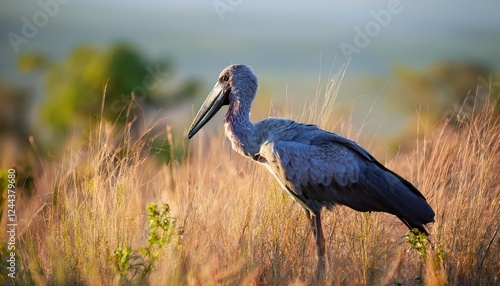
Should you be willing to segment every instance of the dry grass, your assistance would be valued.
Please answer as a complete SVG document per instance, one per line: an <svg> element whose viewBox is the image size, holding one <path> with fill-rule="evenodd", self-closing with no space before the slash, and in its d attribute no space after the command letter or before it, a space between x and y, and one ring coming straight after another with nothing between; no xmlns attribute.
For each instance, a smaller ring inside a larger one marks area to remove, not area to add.
<svg viewBox="0 0 500 286"><path fill-rule="evenodd" d="M128 244L137 247L144 245L148 235L146 231L145 208L150 202L169 203L180 230L170 245L162 249L155 271L140 283L148 282L152 285L305 285L314 283L313 275L316 262L313 238L303 211L279 187L265 170L233 153L222 134L210 137L203 133L191 143L188 159L160 166L144 154L150 143L142 138L136 142L126 139L115 149L109 128L101 127L85 142L69 142L62 158L45 163L43 176L37 179L37 199L24 202L20 241L20 275L13 282L19 284L51 284L108 285L121 283L114 266L113 253L118 247ZM436 222L428 226L432 244L428 246L428 256L423 259L405 243L406 228L393 216L377 213L359 213L342 206L331 212L324 211L323 221L327 242L328 264L325 284L346 285L428 285L491 285L500 283L500 244L498 230L500 222L500 124L489 107L474 115L461 130L453 130L444 124L437 127L411 154L401 155L386 164L418 186L436 212ZM320 122L332 108L323 108L324 112L311 117L305 110L302 118L310 122Z"/></svg>

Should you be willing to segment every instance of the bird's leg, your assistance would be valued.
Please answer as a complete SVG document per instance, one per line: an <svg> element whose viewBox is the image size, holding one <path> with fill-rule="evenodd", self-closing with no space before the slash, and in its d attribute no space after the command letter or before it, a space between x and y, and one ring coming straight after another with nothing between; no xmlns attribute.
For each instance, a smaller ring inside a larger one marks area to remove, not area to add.
<svg viewBox="0 0 500 286"><path fill-rule="evenodd" d="M317 254L318 258L317 273L316 273L318 278L324 273L325 267L325 242L321 223L320 210L314 214L310 212L307 213L315 238L316 242Z"/></svg>

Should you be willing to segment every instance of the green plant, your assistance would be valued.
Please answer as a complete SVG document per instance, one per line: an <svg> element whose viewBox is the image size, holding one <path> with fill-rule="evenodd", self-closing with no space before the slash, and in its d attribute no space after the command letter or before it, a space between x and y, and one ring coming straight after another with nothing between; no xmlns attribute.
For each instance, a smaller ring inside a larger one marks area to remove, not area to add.
<svg viewBox="0 0 500 286"><path fill-rule="evenodd" d="M426 244L428 240L426 234L422 233L415 229L411 230L409 230L405 236L405 238L406 242L410 244L408 251L412 250L416 250L419 255L422 259L425 259L427 255Z"/></svg>
<svg viewBox="0 0 500 286"><path fill-rule="evenodd" d="M421 258L424 262L427 256L426 244L428 240L427 235L421 232L417 229L413 229L408 231L405 237L406 242L410 244L408 251L415 250ZM424 279L421 272L417 276L414 280L417 285L424 285Z"/></svg>
<svg viewBox="0 0 500 286"><path fill-rule="evenodd" d="M144 247L133 248L128 244L117 249L113 254L114 262L116 270L120 275L120 282L126 282L141 281L148 277L150 273L154 270L155 263L157 260L163 247L171 242L173 236L176 232L176 219L170 216L170 206L164 203L159 209L156 203L152 203L146 208L147 216L146 220L149 221L147 243Z"/></svg>

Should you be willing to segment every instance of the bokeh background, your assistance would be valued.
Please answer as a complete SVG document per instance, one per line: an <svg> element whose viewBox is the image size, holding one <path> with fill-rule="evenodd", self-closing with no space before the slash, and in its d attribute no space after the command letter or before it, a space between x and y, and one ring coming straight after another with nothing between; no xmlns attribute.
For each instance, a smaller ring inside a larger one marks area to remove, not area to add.
<svg viewBox="0 0 500 286"><path fill-rule="evenodd" d="M348 120L362 135L357 140L384 144L381 152L394 153L425 129L417 126L423 122L431 126L444 116L452 117L457 108L481 103L483 91L499 88L498 72L500 68L500 2L493 0L480 1L361 1L263 1L221 0L192 2L178 1L71 1L41 0L37 1L5 1L0 12L0 87L0 128L2 151L12 155L4 156L3 166L11 165L34 142L41 153L50 154L72 135L85 134L95 118L102 116L118 125L134 120L138 135L152 118L168 124L178 139L183 137L194 114L223 68L232 63L242 63L252 66L261 81L258 99L252 113L253 121L271 115L279 115L282 106L295 107L307 105L317 93L324 93L333 74L344 73L337 99L335 114ZM221 126L221 116L210 127ZM104 91L106 95L103 111L101 105ZM132 93L135 99L129 111ZM271 101L277 110L271 110ZM27 142L31 134L33 142Z"/></svg>

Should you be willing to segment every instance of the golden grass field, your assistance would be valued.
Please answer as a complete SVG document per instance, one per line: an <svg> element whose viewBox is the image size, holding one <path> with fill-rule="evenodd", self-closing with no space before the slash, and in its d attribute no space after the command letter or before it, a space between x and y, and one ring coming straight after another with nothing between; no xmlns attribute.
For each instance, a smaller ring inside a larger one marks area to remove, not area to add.
<svg viewBox="0 0 500 286"><path fill-rule="evenodd" d="M232 151L222 132L212 135L203 132L186 145L182 138L174 138L174 147L189 150L187 158L176 160L167 165L159 165L148 155L149 141L145 139L131 140L126 134L115 137L110 126L100 121L85 141L69 139L60 157L41 160L40 166L43 170L35 180L36 194L30 200L19 198L19 273L15 280L3 279L6 284L31 285L298 285L315 284L314 274L316 263L315 245L309 224L300 206L286 195L265 169L243 158ZM323 223L327 245L327 272L321 284L337 285L500 285L500 123L491 105L472 115L460 129L451 128L444 122L436 126L417 142L412 152L401 154L387 162L381 161L418 187L436 212L435 223L429 224L430 242L426 244L426 256L422 257L406 240L407 229L396 217L381 213L360 213L339 205L333 212L323 210ZM170 213L164 217L171 222L169 231L158 231L159 235L169 232L164 244L151 244L149 256L136 250L147 245L149 236L146 209L151 202L170 205ZM299 120L316 123L331 130L336 126L341 135L349 137L348 123L328 125L333 102L318 96L315 103L322 112L302 111ZM131 252L128 260L116 255L116 251L129 246Z"/></svg>

